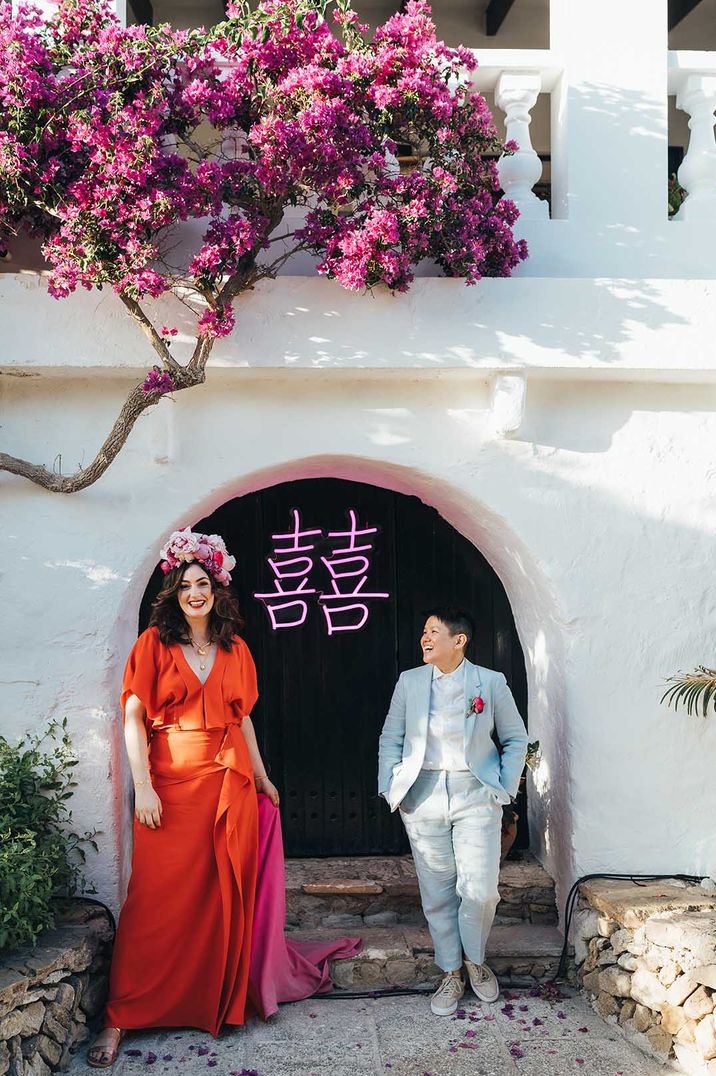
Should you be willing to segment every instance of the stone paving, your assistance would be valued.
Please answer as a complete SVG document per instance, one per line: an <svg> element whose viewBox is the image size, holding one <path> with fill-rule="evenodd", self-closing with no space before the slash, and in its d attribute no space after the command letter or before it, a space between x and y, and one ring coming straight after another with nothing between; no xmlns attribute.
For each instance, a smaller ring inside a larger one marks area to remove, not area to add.
<svg viewBox="0 0 716 1076"><path fill-rule="evenodd" d="M147 1076L147 1066L151 1066L151 1076L568 1076L655 1076L668 1070L641 1054L598 1016L581 996L566 988L534 990L505 990L496 1005L481 1004L469 993L454 1018L436 1018L429 1011L426 996L348 999L335 995L284 1006L266 1024L253 1020L244 1028L225 1031L217 1040L197 1031L136 1032L126 1039L113 1071L116 1076ZM70 1076L87 1076L84 1047L71 1063Z"/></svg>

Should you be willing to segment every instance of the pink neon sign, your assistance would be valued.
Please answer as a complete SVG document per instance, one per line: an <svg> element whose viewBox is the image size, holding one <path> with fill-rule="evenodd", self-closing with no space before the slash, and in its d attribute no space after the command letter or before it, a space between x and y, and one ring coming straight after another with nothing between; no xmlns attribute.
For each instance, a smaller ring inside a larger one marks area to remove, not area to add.
<svg viewBox="0 0 716 1076"><path fill-rule="evenodd" d="M273 630L301 627L309 614L309 600L315 595L322 611L329 636L338 632L359 631L366 623L370 614L368 600L388 599L389 593L366 590L373 540L369 537L378 533L376 526L359 526L357 512L348 508L349 529L327 532L326 539L331 548L329 554L319 557L328 574L329 589L318 591L309 578L315 567L315 555L318 536L323 536L323 529L302 527L299 510L292 509L293 529L286 533L272 534L274 548L266 560L273 574L274 590L254 593L254 597L264 602Z"/></svg>
<svg viewBox="0 0 716 1076"><path fill-rule="evenodd" d="M272 534L273 542L289 542L284 547L274 546L273 555L268 557L267 561L274 575L274 591L255 593L254 597L264 602L274 630L297 627L305 622L308 612L306 597L316 594L316 590L308 585L308 577L314 566L314 559L311 555L315 550L315 542L305 540L322 533L321 529L301 529L298 509L292 511L294 522L293 532Z"/></svg>

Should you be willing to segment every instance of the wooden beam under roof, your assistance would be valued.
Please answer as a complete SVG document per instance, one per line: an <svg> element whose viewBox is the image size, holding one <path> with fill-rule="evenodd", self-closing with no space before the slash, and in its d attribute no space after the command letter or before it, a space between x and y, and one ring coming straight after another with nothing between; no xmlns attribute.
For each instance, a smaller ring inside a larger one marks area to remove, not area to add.
<svg viewBox="0 0 716 1076"><path fill-rule="evenodd" d="M668 30L671 31L688 15L697 7L701 0L669 0L668 5Z"/></svg>
<svg viewBox="0 0 716 1076"><path fill-rule="evenodd" d="M129 0L129 5L134 16L138 24L143 25L153 25L153 9L151 0Z"/></svg>
<svg viewBox="0 0 716 1076"><path fill-rule="evenodd" d="M499 31L506 17L513 5L514 0L490 0L485 12L485 31L487 36L495 36Z"/></svg>

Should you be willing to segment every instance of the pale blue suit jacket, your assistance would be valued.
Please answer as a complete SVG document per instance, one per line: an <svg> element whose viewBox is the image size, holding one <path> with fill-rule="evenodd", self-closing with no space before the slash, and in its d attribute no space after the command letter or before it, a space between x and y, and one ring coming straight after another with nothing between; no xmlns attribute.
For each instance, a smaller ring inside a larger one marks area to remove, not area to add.
<svg viewBox="0 0 716 1076"><path fill-rule="evenodd" d="M465 692L465 723L464 740L466 764L475 776L492 791L500 804L507 804L517 792L525 762L528 739L525 727L503 674L471 663L466 659ZM425 757L433 668L430 664L403 672L397 683L379 741L378 793L387 800L392 812L397 808L417 778ZM481 714L468 713L472 700L479 695L485 704ZM495 728L503 751L501 755L490 736Z"/></svg>

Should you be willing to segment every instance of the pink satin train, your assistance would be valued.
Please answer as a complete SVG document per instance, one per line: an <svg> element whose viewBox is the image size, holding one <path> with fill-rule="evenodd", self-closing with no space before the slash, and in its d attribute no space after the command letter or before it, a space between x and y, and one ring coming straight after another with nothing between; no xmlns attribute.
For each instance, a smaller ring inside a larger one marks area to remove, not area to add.
<svg viewBox="0 0 716 1076"><path fill-rule="evenodd" d="M285 874L282 836L279 810L273 806L267 796L262 794L258 796L259 812L259 835L258 868L249 975L249 996L264 1019L274 1014L280 1003L300 1000L333 989L328 967L331 959L350 959L361 951L361 939L347 938L323 942L288 941L285 934Z"/></svg>

